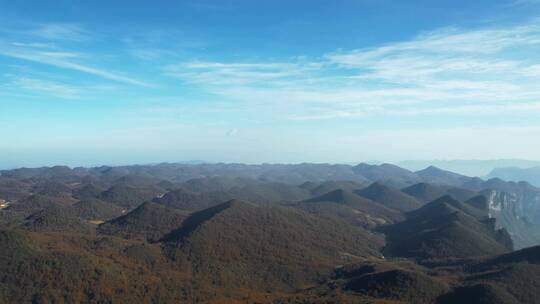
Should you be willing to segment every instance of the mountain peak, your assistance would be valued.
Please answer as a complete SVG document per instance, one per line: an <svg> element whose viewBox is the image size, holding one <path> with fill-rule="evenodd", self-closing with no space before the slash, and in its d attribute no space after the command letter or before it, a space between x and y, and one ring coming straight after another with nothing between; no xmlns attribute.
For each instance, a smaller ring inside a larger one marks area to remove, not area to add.
<svg viewBox="0 0 540 304"><path fill-rule="evenodd" d="M487 213L483 210L479 209L475 206L471 204L466 204L461 202L450 195L447 194L429 203L418 209L407 214L409 218L422 216L434 218L444 215L454 213L457 211L460 213L466 214L473 217L477 219L482 219L487 217Z"/></svg>
<svg viewBox="0 0 540 304"><path fill-rule="evenodd" d="M196 267L209 269L208 275L216 275L211 278L227 285L240 283L226 278L249 278L249 280L242 279L241 284L261 286L278 285L297 287L303 285L305 278L311 278L318 275L322 271L328 271L335 268L336 263L343 263L354 257L363 257L378 254L377 250L381 245L381 239L364 230L333 219L317 217L297 209L273 206L262 206L236 200L232 200L216 206L194 213L184 221L181 227L163 238L170 254L176 257L189 256ZM265 280L261 280L254 273L262 274Z"/></svg>
<svg viewBox="0 0 540 304"><path fill-rule="evenodd" d="M376 192L393 191L394 189L390 187L385 185L382 183L378 181L375 181L366 188L364 189L371 191Z"/></svg>
<svg viewBox="0 0 540 304"><path fill-rule="evenodd" d="M430 175L437 174L435 175L446 174L458 174L445 170L444 170L438 167L431 165L424 169L416 172L415 173L422 176L425 175Z"/></svg>
<svg viewBox="0 0 540 304"><path fill-rule="evenodd" d="M194 213L187 217L179 228L171 232L164 236L162 240L166 242L180 242L187 237L196 230L203 224L227 209L240 209L257 207L253 205L239 200L234 199L217 205Z"/></svg>
<svg viewBox="0 0 540 304"><path fill-rule="evenodd" d="M307 200L309 202L327 202L346 203L350 203L355 201L359 199L360 197L351 192L347 191L343 189L338 189L331 191L320 196Z"/></svg>
<svg viewBox="0 0 540 304"><path fill-rule="evenodd" d="M375 182L366 188L356 191L354 193L363 197L379 203L384 205L390 208L401 211L407 211L415 209L419 207L421 203L413 197L397 189L389 187L379 182Z"/></svg>
<svg viewBox="0 0 540 304"><path fill-rule="evenodd" d="M165 234L181 225L182 221L186 218L186 214L176 210L151 202L145 202L129 213L100 225L97 230L101 233L111 235L115 235L130 239L130 238L145 239L152 241L158 240Z"/></svg>
<svg viewBox="0 0 540 304"><path fill-rule="evenodd" d="M470 181L472 178L439 168L435 166L430 166L422 170L415 172L416 175L420 177L425 181L429 183L433 183L442 185L455 186L461 186L466 183Z"/></svg>

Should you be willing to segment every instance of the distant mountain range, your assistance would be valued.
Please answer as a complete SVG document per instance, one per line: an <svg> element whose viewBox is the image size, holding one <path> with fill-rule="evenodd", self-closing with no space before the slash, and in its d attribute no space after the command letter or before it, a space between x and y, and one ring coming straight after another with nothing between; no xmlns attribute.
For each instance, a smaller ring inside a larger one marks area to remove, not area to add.
<svg viewBox="0 0 540 304"><path fill-rule="evenodd" d="M396 162L395 164L408 170L417 171L425 168L429 166L434 166L468 176L476 176L480 177L487 176L493 169L505 167L528 168L540 166L540 161L516 159L499 159L497 160L409 160Z"/></svg>
<svg viewBox="0 0 540 304"><path fill-rule="evenodd" d="M391 163L408 170L413 171L418 171L426 168L430 166L434 166L442 169L469 176L476 176L480 177L487 176L490 172L496 168L523 168L521 169L536 167L540 166L540 161L535 160L515 159L474 160L460 159L462 160L411 160L395 161ZM174 163L148 163L143 166L150 166L169 165L173 166L190 165L224 165L224 163L199 160L191 160L187 161L182 161ZM250 166L294 166L302 164L275 164L247 165ZM386 163L381 161L372 160L370 161L362 161L361 163L372 165L380 165ZM0 165L0 171L7 171L17 169L13 167ZM342 165L356 166L360 162L347 162ZM123 166L109 165L101 168L114 167L131 167L129 166ZM238 164L228 164L231 165L240 165ZM57 166L61 168L66 166Z"/></svg>
<svg viewBox="0 0 540 304"><path fill-rule="evenodd" d="M289 303L540 303L540 189L529 183L467 176L431 165L414 171L392 164L369 164L347 165L315 164L279 165L205 164L165 164L86 168L52 167L3 170L0 176L0 200L7 203L0 213L0 303L259 303L263 304Z"/></svg>
<svg viewBox="0 0 540 304"><path fill-rule="evenodd" d="M503 168L496 168L489 173L488 178L499 178L510 181L514 181L518 182L521 181L525 181L535 186L540 187L540 166L536 166L538 167L526 168L509 167Z"/></svg>

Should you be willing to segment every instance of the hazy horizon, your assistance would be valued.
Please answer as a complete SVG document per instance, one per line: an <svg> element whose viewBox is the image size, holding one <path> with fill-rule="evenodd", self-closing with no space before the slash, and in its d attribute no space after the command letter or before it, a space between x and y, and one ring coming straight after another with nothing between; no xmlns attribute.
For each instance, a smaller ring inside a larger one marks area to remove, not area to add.
<svg viewBox="0 0 540 304"><path fill-rule="evenodd" d="M83 167L86 168L93 168L105 166L115 167L118 166L149 166L163 164L186 164L190 165L213 164L234 164L257 165L289 165L312 164L320 164L343 165L355 166L362 163L373 165L388 164L392 164L414 172L422 170L432 166L467 176L476 177L487 177L494 169L509 168L519 168L523 169L540 167L540 161L536 160L514 159L501 159L481 160L477 159L445 160L407 160L395 161L361 160L354 162L293 162L289 163L285 162L266 162L258 163L211 161L200 160L170 161L161 161L141 163L133 163L129 162L121 163L105 163L87 164L75 163L71 164L63 163L34 164L17 166L7 166L3 167L0 163L0 170L11 170L25 168L37 168L61 166L67 166L71 168Z"/></svg>

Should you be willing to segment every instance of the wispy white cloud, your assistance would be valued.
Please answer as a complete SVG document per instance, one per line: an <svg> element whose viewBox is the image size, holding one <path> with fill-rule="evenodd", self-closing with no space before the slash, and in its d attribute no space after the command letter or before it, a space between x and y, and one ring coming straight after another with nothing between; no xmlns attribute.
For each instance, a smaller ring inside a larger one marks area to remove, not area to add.
<svg viewBox="0 0 540 304"><path fill-rule="evenodd" d="M49 40L60 40L81 41L89 40L91 36L89 32L84 29L80 26L75 24L58 24L43 24L35 28L23 31L25 34L33 36L39 38Z"/></svg>
<svg viewBox="0 0 540 304"><path fill-rule="evenodd" d="M138 48L134 49L130 49L129 51L130 55L137 59L147 61L152 61L157 60L163 57L164 56L171 55L171 53L167 51L147 48L145 49L141 48Z"/></svg>
<svg viewBox="0 0 540 304"><path fill-rule="evenodd" d="M18 42L13 42L10 44L16 47L20 47L39 48L55 48L56 46L54 44L50 43L28 42L30 43Z"/></svg>
<svg viewBox="0 0 540 304"><path fill-rule="evenodd" d="M149 86L147 83L124 75L104 69L92 66L88 64L82 63L82 61L86 56L83 54L76 52L43 49L34 45L29 47L25 45L15 45L7 43L0 43L0 56L4 56L38 63L76 71L101 77L110 80L123 83L140 86Z"/></svg>
<svg viewBox="0 0 540 304"><path fill-rule="evenodd" d="M200 87L223 98L246 108L263 107L278 109L279 114L288 119L317 119L354 118L372 115L432 115L443 114L466 115L474 111L492 115L505 111L526 112L537 108L540 101L540 90L537 85L540 71L540 20L535 20L528 23L511 27L470 30L447 28L424 33L408 41L396 42L368 49L336 51L317 58L298 58L277 62L224 62L192 61L164 67L164 73Z"/></svg>
<svg viewBox="0 0 540 304"><path fill-rule="evenodd" d="M193 61L180 64L166 66L162 69L167 75L179 78L196 84L211 85L243 85L264 84L269 85L281 83L290 79L308 75L308 73L315 71L321 68L320 64L313 62L306 63L292 62L285 63L281 62L271 63L230 63L199 61Z"/></svg>
<svg viewBox="0 0 540 304"><path fill-rule="evenodd" d="M205 39L188 31L175 29L150 29L142 29L139 31L134 31L120 39L125 49L130 56L139 61L153 61L173 59L177 59L180 57L192 52L198 53L205 50L209 46L216 42L209 39Z"/></svg>
<svg viewBox="0 0 540 304"><path fill-rule="evenodd" d="M261 113L284 119L302 120L356 118L377 115L468 115L474 111L491 116L503 111L523 112L532 111L540 100L540 89L537 84L540 74L540 20L534 20L528 23L515 26L470 30L455 28L446 28L424 33L407 41L399 41L367 49L341 50L311 58L303 57L275 60L245 60L228 62L203 60L191 60L162 64L162 74L171 77L215 95L221 104L229 104L231 108ZM86 53L65 45L84 43L94 35L78 25L52 24L25 31L34 38L0 42L0 55L84 73L121 83L146 87L150 85L134 76L99 67L99 55ZM146 64L153 61L179 60L174 48L161 48L172 34L158 30L154 35L141 35L121 40L127 53Z"/></svg>
<svg viewBox="0 0 540 304"><path fill-rule="evenodd" d="M14 80L14 85L25 90L33 91L39 93L50 94L54 96L69 99L74 99L79 97L80 91L77 87L69 85L56 82L24 77L19 77Z"/></svg>
<svg viewBox="0 0 540 304"><path fill-rule="evenodd" d="M0 56L8 57L37 63L75 71L92 75L117 82L139 86L149 86L149 84L130 76L104 68L99 67L99 63L103 56L95 53L88 54L80 50L85 48L89 43L97 40L100 35L87 30L83 27L76 24L50 23L48 24L27 24L18 28L4 28L0 30L3 34L0 38Z"/></svg>
<svg viewBox="0 0 540 304"><path fill-rule="evenodd" d="M523 6L536 5L540 4L540 0L515 0L508 5L509 6Z"/></svg>

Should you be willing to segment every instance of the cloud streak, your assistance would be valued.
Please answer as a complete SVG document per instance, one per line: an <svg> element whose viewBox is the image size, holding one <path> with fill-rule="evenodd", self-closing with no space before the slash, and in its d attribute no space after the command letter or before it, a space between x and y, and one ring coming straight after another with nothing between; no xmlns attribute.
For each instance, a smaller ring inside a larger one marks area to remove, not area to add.
<svg viewBox="0 0 540 304"><path fill-rule="evenodd" d="M165 80L178 79L189 87L212 95L217 102L239 111L250 112L285 120L310 120L355 119L373 116L470 115L475 112L480 116L495 115L505 111L518 113L536 110L540 97L540 89L537 84L540 76L540 20L534 20L528 23L515 26L471 30L455 28L445 28L423 33L407 41L399 41L370 48L335 51L315 57L298 57L276 60L240 61L180 60L173 49L155 48L150 47L168 35L162 31L143 39L148 42L141 48L137 39L119 40L128 48L122 51L147 69L149 63L158 62ZM142 87L154 87L134 76L98 67L99 55L76 51L66 45L79 45L93 40L93 34L78 25L62 24L50 24L23 31L28 38L0 42L0 56L12 58L92 75L111 81ZM60 96L70 96L69 88L54 85L45 81L39 84L28 81L33 77L20 77L19 84Z"/></svg>
<svg viewBox="0 0 540 304"><path fill-rule="evenodd" d="M143 81L102 68L96 66L87 62L89 58L93 58L100 57L93 54L90 56L80 52L66 50L68 49L63 44L74 44L77 46L93 39L92 34L81 27L77 25L69 24L44 24L34 28L21 30L4 30L10 36L14 36L16 40L11 42L7 39L0 40L0 56L22 60L79 72L96 76L117 82L144 87L149 87L150 85Z"/></svg>
<svg viewBox="0 0 540 304"><path fill-rule="evenodd" d="M540 90L537 85L540 75L540 20L535 20L529 23L511 27L470 30L447 28L424 33L408 41L394 42L374 48L332 52L317 58L293 58L289 60L276 62L206 62L194 61L163 67L164 75L178 78L247 108L271 104L287 119L330 119L355 118L373 115L436 115L440 114L467 115L474 111L492 115L505 111L524 112L537 108L540 101Z"/></svg>
<svg viewBox="0 0 540 304"><path fill-rule="evenodd" d="M47 81L33 78L20 77L14 80L14 85L26 90L34 91L40 93L44 93L53 95L59 97L69 99L77 98L79 96L80 92L78 88L72 86L51 81Z"/></svg>
<svg viewBox="0 0 540 304"><path fill-rule="evenodd" d="M123 83L146 87L150 86L147 83L130 77L125 76L103 69L76 62L74 59L82 57L80 54L75 53L48 51L23 49L21 48L17 49L3 48L0 51L0 55L3 56L29 61L60 68L76 71L101 77L110 80Z"/></svg>
<svg viewBox="0 0 540 304"><path fill-rule="evenodd" d="M81 26L73 24L43 24L38 27L28 30L23 31L23 33L37 38L49 40L66 40L78 42L89 40L91 35L88 31L84 30Z"/></svg>

